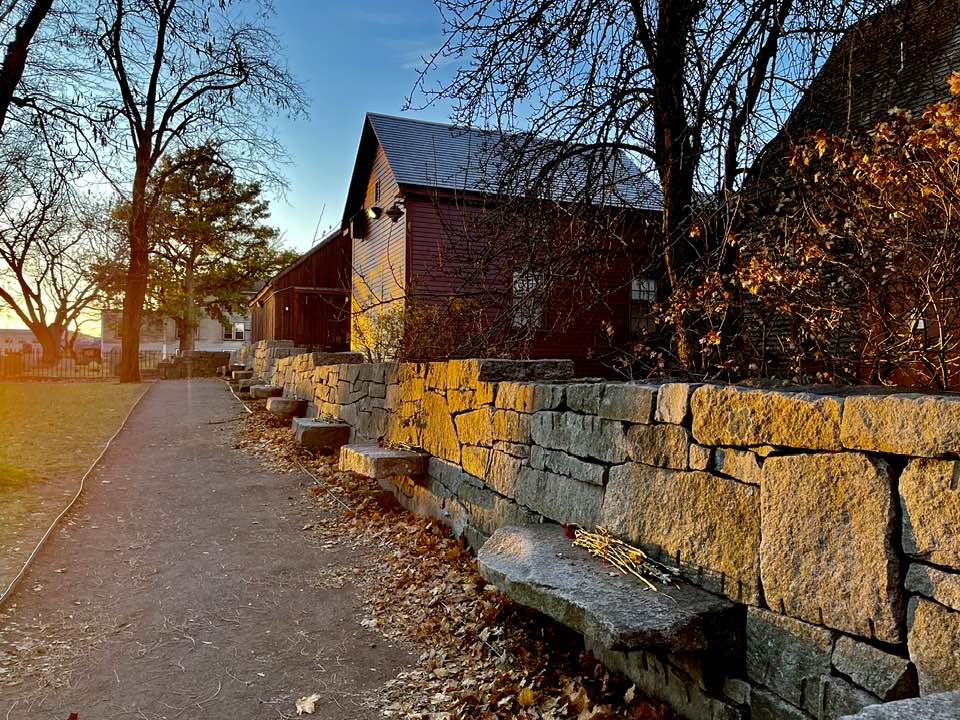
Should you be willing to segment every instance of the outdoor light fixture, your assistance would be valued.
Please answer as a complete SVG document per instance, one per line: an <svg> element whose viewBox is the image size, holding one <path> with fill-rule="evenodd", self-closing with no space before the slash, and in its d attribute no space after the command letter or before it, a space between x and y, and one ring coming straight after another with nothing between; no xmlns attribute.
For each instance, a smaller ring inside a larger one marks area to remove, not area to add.
<svg viewBox="0 0 960 720"><path fill-rule="evenodd" d="M378 219L383 213L383 208L377 206L373 206L366 209L366 215L368 219L373 220Z"/></svg>
<svg viewBox="0 0 960 720"><path fill-rule="evenodd" d="M397 222L403 216L405 209L403 199L399 197L385 212L386 216L393 222Z"/></svg>

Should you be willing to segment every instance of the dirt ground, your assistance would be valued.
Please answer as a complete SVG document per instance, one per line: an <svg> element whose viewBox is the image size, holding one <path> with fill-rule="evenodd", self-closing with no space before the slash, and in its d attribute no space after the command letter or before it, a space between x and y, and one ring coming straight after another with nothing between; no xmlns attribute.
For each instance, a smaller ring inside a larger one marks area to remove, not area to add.
<svg viewBox="0 0 960 720"><path fill-rule="evenodd" d="M296 717L295 699L315 693L320 696L313 717L340 720L377 717L361 703L363 694L381 687L412 661L411 650L360 624L360 599L346 569L364 564L363 549L326 542L303 528L323 521L302 490L311 480L302 473L272 474L231 444L242 410L218 380L160 381L147 394L89 482L85 496L46 547L10 602L0 612L0 719L65 720L74 712L80 720L206 718L256 719ZM343 566L343 583L317 583L318 574L335 574Z"/></svg>

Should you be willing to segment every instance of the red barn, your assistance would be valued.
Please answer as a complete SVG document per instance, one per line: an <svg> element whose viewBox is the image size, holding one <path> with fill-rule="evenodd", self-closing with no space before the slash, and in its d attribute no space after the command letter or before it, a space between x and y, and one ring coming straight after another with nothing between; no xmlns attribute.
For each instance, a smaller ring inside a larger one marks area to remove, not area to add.
<svg viewBox="0 0 960 720"><path fill-rule="evenodd" d="M350 239L338 230L323 239L295 262L283 269L258 291L251 301L251 343L261 340L292 340L296 345L326 351L341 351L349 348Z"/></svg>
<svg viewBox="0 0 960 720"><path fill-rule="evenodd" d="M500 211L514 200L493 189L490 149L500 134L369 113L365 120L343 218L343 231L351 238L353 319L350 346L385 358L398 352L405 360L484 354L527 357L562 357L575 359L581 373L604 373L613 348L627 344L648 321L657 283L649 276L651 227L659 227L659 192L625 155L622 167L630 170L616 186L617 202L598 206L595 233L606 224L617 225L609 240L592 241L580 255L570 251L547 260L551 248L572 244L583 232L583 212L573 221L558 201L536 201L511 217ZM548 240L523 245L523 234L545 233Z"/></svg>

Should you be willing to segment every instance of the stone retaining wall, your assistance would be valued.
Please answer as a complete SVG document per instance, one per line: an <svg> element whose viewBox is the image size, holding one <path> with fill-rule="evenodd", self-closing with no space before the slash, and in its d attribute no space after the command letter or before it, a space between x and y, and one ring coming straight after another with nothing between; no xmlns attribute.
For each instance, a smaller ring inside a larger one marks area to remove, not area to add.
<svg viewBox="0 0 960 720"><path fill-rule="evenodd" d="M292 340L261 340L254 344L252 350L252 359L251 368L254 372L254 377L268 380L272 375L274 366L277 359L290 357L305 353L307 348L295 346Z"/></svg>
<svg viewBox="0 0 960 720"><path fill-rule="evenodd" d="M764 390L674 382L643 384L574 381L571 361L469 360L422 364L319 364L291 359L300 369L287 391L311 401L320 414L341 419L353 426L355 440L402 441L422 448L432 455L426 479L398 484L398 495L405 506L440 519L476 548L500 526L546 521L603 527L680 567L688 580L744 606L742 663L718 667L671 654L601 652L606 663L626 671L642 691L664 699L690 718L838 718L872 703L960 688L960 397L814 390Z"/></svg>
<svg viewBox="0 0 960 720"><path fill-rule="evenodd" d="M184 354L176 356L166 361L162 361L158 366L158 374L163 379L176 379L194 377L213 377L217 375L219 368L229 363L231 353L218 351L190 351Z"/></svg>

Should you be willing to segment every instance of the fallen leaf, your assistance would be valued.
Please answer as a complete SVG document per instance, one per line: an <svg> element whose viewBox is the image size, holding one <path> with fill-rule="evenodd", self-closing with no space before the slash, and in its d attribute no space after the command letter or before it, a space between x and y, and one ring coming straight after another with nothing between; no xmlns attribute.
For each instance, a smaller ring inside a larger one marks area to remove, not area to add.
<svg viewBox="0 0 960 720"><path fill-rule="evenodd" d="M316 693L297 699L295 703L297 715L305 714L313 714L315 711L315 707L320 698L319 694Z"/></svg>

